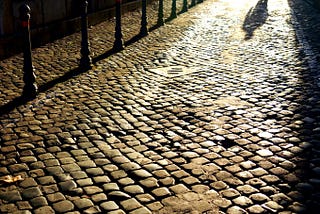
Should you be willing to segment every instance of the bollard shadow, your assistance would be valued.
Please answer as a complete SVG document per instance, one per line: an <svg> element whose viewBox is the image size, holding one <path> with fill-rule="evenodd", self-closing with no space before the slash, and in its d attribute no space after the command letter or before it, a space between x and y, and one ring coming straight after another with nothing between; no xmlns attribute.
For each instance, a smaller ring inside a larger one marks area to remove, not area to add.
<svg viewBox="0 0 320 214"><path fill-rule="evenodd" d="M78 67L76 68L71 70L63 75L44 84L39 86L38 91L38 93L44 92L55 86L56 84L64 82L82 73L86 72L89 68L82 68ZM0 106L0 116L4 115L10 112L19 106L27 104L27 102L34 100L35 97L28 97L23 94L20 96L15 98L4 105Z"/></svg>
<svg viewBox="0 0 320 214"><path fill-rule="evenodd" d="M245 38L245 40L247 40L251 39L255 30L264 24L267 19L268 15L268 0L259 0L255 6L251 8L250 9L246 15L245 19L243 23L242 28L245 32L246 33Z"/></svg>

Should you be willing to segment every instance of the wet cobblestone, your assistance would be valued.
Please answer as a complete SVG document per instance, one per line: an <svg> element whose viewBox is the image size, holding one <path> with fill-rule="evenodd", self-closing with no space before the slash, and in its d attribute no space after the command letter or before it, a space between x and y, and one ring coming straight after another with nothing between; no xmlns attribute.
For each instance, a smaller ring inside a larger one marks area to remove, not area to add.
<svg viewBox="0 0 320 214"><path fill-rule="evenodd" d="M319 199L319 104L318 64L312 64L315 58L310 59L310 50L317 58L319 50L313 39L303 40L309 33L307 24L302 28L293 17L317 18L320 12L309 9L301 0L283 1L253 1L242 2L230 0L211 1L207 0L179 16L123 50L98 61L92 69L60 83L38 95L36 99L0 116L0 164L0 213L13 213L17 211L32 213L205 213L316 213L320 206ZM40 84L53 79L76 66L77 52L68 62L53 60L58 55L67 58L59 46L67 43L71 50L80 35L76 34L35 50L36 66L46 70L41 76ZM107 21L90 29L94 55L98 56L106 50L107 31L113 32L112 21ZM12 79L19 78L19 74L14 72L7 78L1 78L7 88L1 96L3 104L20 93L21 80L16 82L17 86L12 86ZM19 55L0 62L1 68L19 70ZM124 16L124 25L128 26L130 19L139 19L139 12L133 11ZM5 175L21 176L22 180L6 184ZM139 24L124 28L125 35L139 31ZM151 3L148 10L156 12L157 4ZM58 61L58 65L48 66L50 61ZM155 23L154 14L150 19L150 23ZM313 49L305 51L306 44ZM170 11L166 10L167 18Z"/></svg>

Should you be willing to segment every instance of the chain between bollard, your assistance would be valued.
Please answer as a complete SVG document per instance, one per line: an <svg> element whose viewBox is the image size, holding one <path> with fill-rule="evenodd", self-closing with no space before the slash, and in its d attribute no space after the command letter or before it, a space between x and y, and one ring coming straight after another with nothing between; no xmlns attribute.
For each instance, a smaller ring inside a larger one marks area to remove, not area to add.
<svg viewBox="0 0 320 214"><path fill-rule="evenodd" d="M31 15L30 14L31 10L29 6L26 4L22 4L19 9L21 25L23 40L23 72L24 72L23 77L24 85L25 83L23 90L23 96L27 97L28 98L35 98L38 91L38 88L36 82L36 76L34 72L34 68L32 60L31 44L30 27L30 19Z"/></svg>

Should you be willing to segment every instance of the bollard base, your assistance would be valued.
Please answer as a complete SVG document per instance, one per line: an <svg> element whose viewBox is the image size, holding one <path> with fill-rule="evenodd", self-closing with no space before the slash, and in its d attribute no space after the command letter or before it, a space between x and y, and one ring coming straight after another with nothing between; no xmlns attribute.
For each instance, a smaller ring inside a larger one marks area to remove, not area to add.
<svg viewBox="0 0 320 214"><path fill-rule="evenodd" d="M80 59L80 63L79 67L82 69L89 70L93 67L92 60L90 57L84 57Z"/></svg>
<svg viewBox="0 0 320 214"><path fill-rule="evenodd" d="M24 86L22 96L26 98L31 99L35 98L38 92L38 88L36 84L34 83L35 84L26 85Z"/></svg>

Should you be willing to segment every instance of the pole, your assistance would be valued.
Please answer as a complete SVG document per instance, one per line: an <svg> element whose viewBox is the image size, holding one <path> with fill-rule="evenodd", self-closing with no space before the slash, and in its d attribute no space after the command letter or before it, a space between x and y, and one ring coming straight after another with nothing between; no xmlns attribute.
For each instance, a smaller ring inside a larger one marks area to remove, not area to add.
<svg viewBox="0 0 320 214"><path fill-rule="evenodd" d="M23 65L23 72L24 70L23 80L25 84L23 90L23 95L29 98L35 98L38 91L38 88L36 82L36 76L34 72L34 69L32 61L31 43L30 34L30 14L31 10L29 6L26 4L24 4L19 7L21 25L22 29L23 41L24 48L23 49L23 54L24 58Z"/></svg>
<svg viewBox="0 0 320 214"><path fill-rule="evenodd" d="M87 13L88 2L87 0L83 0L82 4L81 23L81 34L82 38L81 43L81 51L80 68L88 69L92 68L92 60L90 56L90 45L88 37L88 11Z"/></svg>
<svg viewBox="0 0 320 214"><path fill-rule="evenodd" d="M187 12L188 10L188 1L187 0L183 0L183 7L181 11L181 13Z"/></svg>
<svg viewBox="0 0 320 214"><path fill-rule="evenodd" d="M163 9L164 11L163 4L163 0L159 0L158 16L157 25L158 26L163 26L164 24L164 13Z"/></svg>
<svg viewBox="0 0 320 214"><path fill-rule="evenodd" d="M192 0L190 6L190 7L194 7L196 4L196 0Z"/></svg>
<svg viewBox="0 0 320 214"><path fill-rule="evenodd" d="M169 20L171 20L175 18L177 18L176 7L176 0L172 0L172 7L171 14L169 18Z"/></svg>
<svg viewBox="0 0 320 214"><path fill-rule="evenodd" d="M124 48L122 37L121 22L121 0L116 0L116 17L115 34L115 40L114 44L113 49L117 51L123 50Z"/></svg>
<svg viewBox="0 0 320 214"><path fill-rule="evenodd" d="M146 10L147 4L147 0L142 0L142 10L141 25L140 34L141 36L145 36L148 35L147 22L147 10L146 12L147 8Z"/></svg>

